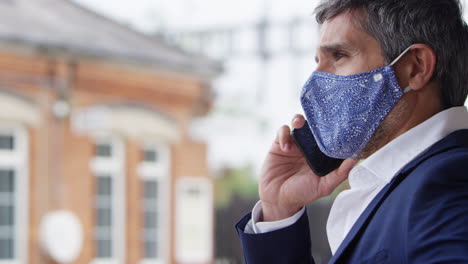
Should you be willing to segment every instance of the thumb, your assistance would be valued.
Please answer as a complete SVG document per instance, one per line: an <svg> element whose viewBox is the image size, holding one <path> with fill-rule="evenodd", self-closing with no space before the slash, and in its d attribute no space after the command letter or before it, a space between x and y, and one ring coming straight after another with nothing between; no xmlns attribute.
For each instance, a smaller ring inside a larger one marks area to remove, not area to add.
<svg viewBox="0 0 468 264"><path fill-rule="evenodd" d="M353 167L359 162L359 160L353 159L346 159L340 166L340 167L327 175L323 177L321 177L320 185L322 185L321 189L325 191L325 195L328 195L332 193L337 186L347 179L348 176Z"/></svg>
<svg viewBox="0 0 468 264"><path fill-rule="evenodd" d="M349 174L350 172L359 161L359 160L350 158L345 160L344 161L337 170L333 171L335 172L339 175L341 176L345 176L345 179Z"/></svg>

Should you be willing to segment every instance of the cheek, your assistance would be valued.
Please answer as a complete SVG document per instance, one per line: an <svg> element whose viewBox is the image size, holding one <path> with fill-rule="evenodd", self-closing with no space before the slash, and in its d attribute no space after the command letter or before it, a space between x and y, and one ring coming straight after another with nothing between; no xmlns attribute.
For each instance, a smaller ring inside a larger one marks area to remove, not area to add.
<svg viewBox="0 0 468 264"><path fill-rule="evenodd" d="M379 56L370 56L365 58L361 56L357 55L355 56L347 57L336 61L332 59L325 59L321 61L316 70L333 74L340 75L351 75L358 74L366 72L385 66L383 58Z"/></svg>
<svg viewBox="0 0 468 264"><path fill-rule="evenodd" d="M403 89L408 86L409 82L409 77L406 73L405 75L405 70L397 64L393 68L398 82L399 86Z"/></svg>
<svg viewBox="0 0 468 264"><path fill-rule="evenodd" d="M352 75L361 73L366 72L372 70L372 68L370 68L364 63L357 60L352 60L354 61L350 61L341 63L338 62L335 66L335 74L340 75Z"/></svg>
<svg viewBox="0 0 468 264"><path fill-rule="evenodd" d="M348 58L344 60L341 60L335 63L335 70L336 74L341 75L351 75L358 74L366 72L385 66L383 58L379 56L365 56L356 55L358 56Z"/></svg>
<svg viewBox="0 0 468 264"><path fill-rule="evenodd" d="M407 120L409 107L409 101L407 97L403 96L396 104L389 113L383 121L382 124L382 129L386 131L389 135L393 135L396 134L405 122Z"/></svg>

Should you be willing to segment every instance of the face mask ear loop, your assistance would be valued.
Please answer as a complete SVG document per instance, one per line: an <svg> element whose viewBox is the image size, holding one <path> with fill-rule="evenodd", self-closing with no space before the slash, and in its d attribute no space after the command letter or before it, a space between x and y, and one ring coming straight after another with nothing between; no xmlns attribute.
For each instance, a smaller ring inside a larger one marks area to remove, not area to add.
<svg viewBox="0 0 468 264"><path fill-rule="evenodd" d="M407 87L403 90L403 94L404 94L412 90L413 89L409 86Z"/></svg>
<svg viewBox="0 0 468 264"><path fill-rule="evenodd" d="M409 47L402 52L390 65L392 66L411 49L411 46Z"/></svg>

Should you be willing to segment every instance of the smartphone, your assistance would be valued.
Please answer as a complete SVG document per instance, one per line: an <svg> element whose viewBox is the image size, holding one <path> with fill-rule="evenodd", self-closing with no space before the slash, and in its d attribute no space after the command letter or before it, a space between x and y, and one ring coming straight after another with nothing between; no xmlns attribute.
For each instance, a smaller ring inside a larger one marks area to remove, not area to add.
<svg viewBox="0 0 468 264"><path fill-rule="evenodd" d="M302 153L309 166L312 170L317 176L324 176L328 174L339 167L343 161L343 159L338 159L330 157L324 154L320 149L311 131L307 122L306 121L303 127L299 129L294 129L291 131L291 135L296 145Z"/></svg>

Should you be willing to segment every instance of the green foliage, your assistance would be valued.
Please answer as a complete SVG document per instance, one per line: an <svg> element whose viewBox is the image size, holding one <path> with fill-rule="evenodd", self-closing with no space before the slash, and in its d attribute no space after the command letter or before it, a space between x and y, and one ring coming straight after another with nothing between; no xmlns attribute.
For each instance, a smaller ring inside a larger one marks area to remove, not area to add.
<svg viewBox="0 0 468 264"><path fill-rule="evenodd" d="M242 168L226 168L221 171L219 176L215 180L215 204L217 208L223 208L229 205L230 202L235 194L246 199L258 199L258 185L257 181L253 178L253 170L251 166L247 166Z"/></svg>
<svg viewBox="0 0 468 264"><path fill-rule="evenodd" d="M237 195L247 200L258 200L258 183L253 174L253 168L250 166L239 168L226 168L220 171L218 177L215 178L214 182L215 186L214 193L215 204L216 208L226 208L230 203L234 195ZM335 199L338 194L343 191L349 189L349 182L346 180L336 188L330 196L322 198L325 199Z"/></svg>
<svg viewBox="0 0 468 264"><path fill-rule="evenodd" d="M338 195L340 193L345 190L351 189L350 188L348 180L346 180L338 186L332 193L330 196L330 198L335 199Z"/></svg>

